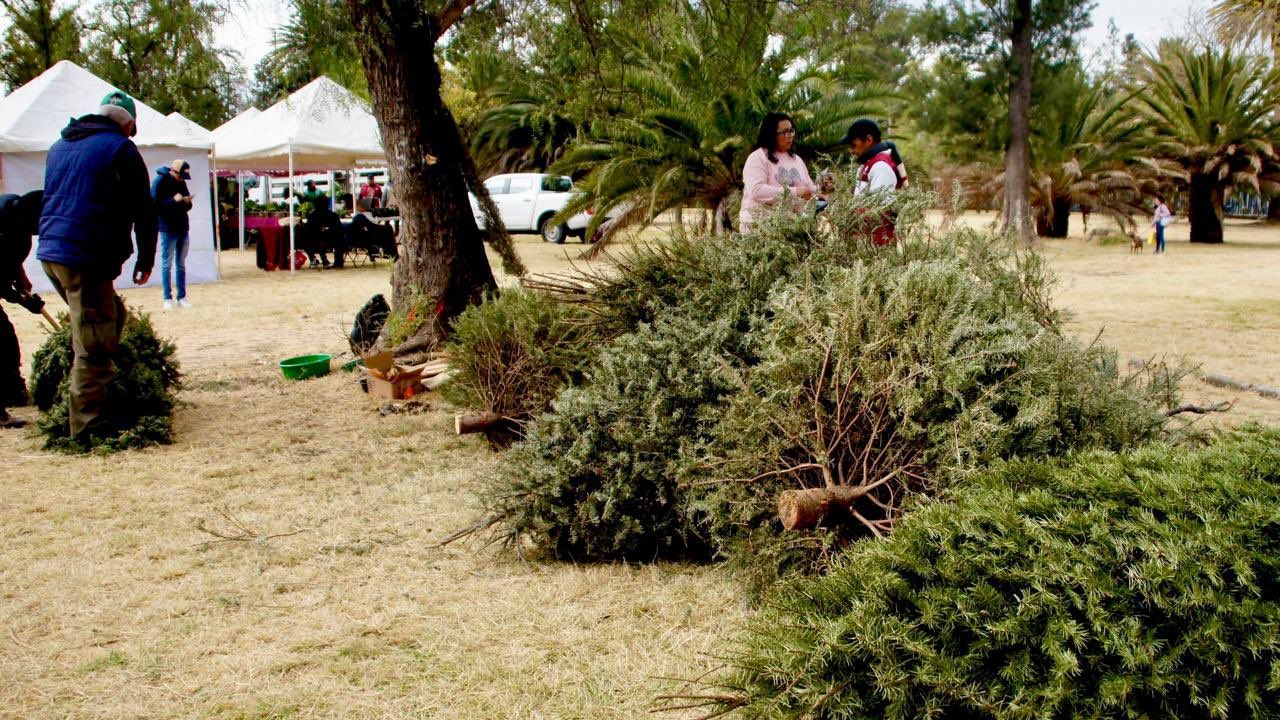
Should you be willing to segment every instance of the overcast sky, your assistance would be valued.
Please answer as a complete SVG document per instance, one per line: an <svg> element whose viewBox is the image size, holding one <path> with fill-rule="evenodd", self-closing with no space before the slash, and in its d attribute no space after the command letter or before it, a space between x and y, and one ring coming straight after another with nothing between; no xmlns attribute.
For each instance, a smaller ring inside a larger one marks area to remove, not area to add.
<svg viewBox="0 0 1280 720"><path fill-rule="evenodd" d="M1203 17L1210 0L1099 0L1093 17L1094 25L1085 38L1086 46L1093 48L1105 42L1108 18L1113 18L1122 34L1132 32L1140 43L1149 46L1161 37L1177 33L1185 27L1189 17ZM250 71L258 61L270 48L273 28L280 24L287 15L287 3L283 0L242 0L236 3L237 13L218 35L218 44L237 49L241 54L245 65Z"/></svg>

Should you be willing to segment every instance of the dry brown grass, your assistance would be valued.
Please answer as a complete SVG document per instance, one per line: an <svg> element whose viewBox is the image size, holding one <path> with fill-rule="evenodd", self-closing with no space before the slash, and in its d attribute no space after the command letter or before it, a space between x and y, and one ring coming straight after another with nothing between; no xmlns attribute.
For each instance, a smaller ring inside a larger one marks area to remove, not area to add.
<svg viewBox="0 0 1280 720"><path fill-rule="evenodd" d="M653 695L673 689L661 676L696 674L747 612L732 582L712 567L525 565L504 553L461 544L432 550L431 543L474 518L473 478L495 461L479 440L453 437L449 413L436 399L424 415L382 417L348 374L291 384L280 378L274 361L297 353L344 350L343 327L365 298L387 289L386 266L287 275L257 271L249 254L224 253L224 283L191 289L195 309L161 313L158 290L127 291L128 303L152 313L160 333L176 340L187 379L173 446L106 457L70 457L40 452L38 439L17 430L0 433L0 489L0 715L17 717L392 718L630 718L646 716ZM1280 232L1232 225L1224 248L1191 247L1182 226L1172 228L1169 255L1130 257L1125 246L1096 247L1073 239L1045 245L1064 281L1060 297L1078 316L1072 328L1087 337L1106 327L1105 339L1128 357L1180 352L1213 371L1280 386ZM518 248L534 270L565 268L565 249L522 238ZM1280 422L1280 402L1247 396L1230 416ZM302 531L275 539L222 542L196 527L229 528L228 516L260 536ZM43 337L31 315L14 316L28 357ZM1196 384L1193 400L1231 396Z"/></svg>

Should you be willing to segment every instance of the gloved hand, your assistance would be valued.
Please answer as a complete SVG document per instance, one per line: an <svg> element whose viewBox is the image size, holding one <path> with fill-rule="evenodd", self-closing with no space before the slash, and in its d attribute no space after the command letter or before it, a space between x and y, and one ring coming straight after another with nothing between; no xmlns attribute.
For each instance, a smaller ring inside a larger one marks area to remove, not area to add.
<svg viewBox="0 0 1280 720"><path fill-rule="evenodd" d="M17 303L33 314L39 315L43 310L46 303L38 294L28 293L22 293Z"/></svg>

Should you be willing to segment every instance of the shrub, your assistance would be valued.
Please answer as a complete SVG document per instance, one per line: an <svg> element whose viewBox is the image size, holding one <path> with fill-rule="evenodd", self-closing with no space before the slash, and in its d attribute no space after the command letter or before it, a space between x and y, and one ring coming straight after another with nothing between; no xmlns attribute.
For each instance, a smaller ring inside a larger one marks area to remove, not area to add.
<svg viewBox="0 0 1280 720"><path fill-rule="evenodd" d="M457 372L442 388L443 397L459 406L490 411L523 422L550 409L551 400L561 388L579 384L599 348L599 341L588 321L589 315L578 306L555 301L543 293L513 288L479 306L470 308L456 319L446 347L450 355L450 366ZM490 438L501 442L506 436Z"/></svg>
<svg viewBox="0 0 1280 720"><path fill-rule="evenodd" d="M991 242L966 237L963 246L945 242L909 249L909 259L895 255L836 268L817 268L778 291L769 306L771 321L757 333L760 361L746 373L746 388L735 396L715 430L704 463L685 467L690 484L712 490L693 494L720 551L766 584L779 569L820 569L834 545L864 535L889 533L905 500L916 493L935 493L976 468L1002 458L1047 456L1087 447L1122 449L1157 438L1166 420L1147 388L1118 377L1113 354L1099 347L1084 348L1060 336L1050 318L1021 298L1012 266L990 252L965 252L974 243L990 250ZM795 529L813 532L783 534L776 517L782 495L807 488L818 499L817 516ZM858 490L846 504L821 488Z"/></svg>
<svg viewBox="0 0 1280 720"><path fill-rule="evenodd" d="M528 425L526 439L515 445L484 492L486 504L504 520L501 531L512 542L526 538L552 556L565 559L650 561L659 558L707 558L708 550L678 480L681 464L688 461L681 448L699 442L719 416L721 404L738 388L735 371L754 362L749 332L760 325L770 292L811 248L813 220L777 225L775 231L745 241L741 237L677 238L669 247L652 246L622 260L619 275L587 278L591 296L561 290L563 300L577 300L592 313L600 336L616 338L604 346L581 387L566 389L554 399L554 409Z"/></svg>
<svg viewBox="0 0 1280 720"><path fill-rule="evenodd" d="M682 318L669 318L620 338L601 354L586 386L564 390L555 401L556 408L530 425L527 438L512 447L487 492L491 509L505 519L504 530L512 541L530 537L540 549L560 559L651 561L660 558L706 558L706 547L695 531L697 524L687 517L681 489L676 481L683 443L699 435L700 427L716 414L714 409L734 388L726 373L725 356L733 356L742 337L725 320L707 324Z"/></svg>
<svg viewBox="0 0 1280 720"><path fill-rule="evenodd" d="M103 437L93 437L92 448L86 448L69 437L68 377L73 357L69 327L66 323L59 331L51 335L33 357L32 394L43 413L36 425L46 437L45 448L76 452L94 449L112 451L170 443L172 439L172 413L177 401L175 395L181 377L173 343L157 336L147 315L128 310L118 351L114 360L116 372L107 389L107 403L111 411L110 431Z"/></svg>
<svg viewBox="0 0 1280 720"><path fill-rule="evenodd" d="M1251 428L1202 451L1155 445L1127 455L1096 451L1053 463L1023 461L1004 464L974 477L947 502L931 502L907 516L888 539L858 543L846 550L828 576L789 583L749 626L723 683L730 689L707 699L713 709L737 709L748 718L1007 718L1094 717L1271 718L1280 713L1280 431Z"/></svg>
<svg viewBox="0 0 1280 720"><path fill-rule="evenodd" d="M1060 315L1048 300L1052 279L1036 255L1020 253L1000 238L960 229L936 238L923 224L923 198L906 194L900 204L900 244L890 249L870 244L870 215L855 201L834 204L822 218L781 214L759 224L751 235L677 240L625 259L617 276L588 277L585 289L550 282L547 289L593 314L601 338L612 338L581 385L556 396L553 411L535 419L485 492L509 539L525 538L557 557L605 560L700 556L711 546L764 581L789 568L820 569L833 550L864 533L885 534L897 520L904 501L917 493L934 494L983 463L1002 458L1058 454L1083 447L1124 447L1154 439L1165 426L1159 403L1174 398L1175 373L1145 386L1142 378L1119 378L1112 355L1100 348L1084 348L1060 336ZM812 499L814 533L781 535L775 512L784 490ZM843 505L824 493L835 486L845 493Z"/></svg>

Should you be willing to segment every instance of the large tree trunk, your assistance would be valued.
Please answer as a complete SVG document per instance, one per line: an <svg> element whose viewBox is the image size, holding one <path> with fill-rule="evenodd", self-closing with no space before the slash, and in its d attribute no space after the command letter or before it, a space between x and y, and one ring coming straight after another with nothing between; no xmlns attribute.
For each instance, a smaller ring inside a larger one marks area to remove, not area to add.
<svg viewBox="0 0 1280 720"><path fill-rule="evenodd" d="M1072 203L1070 197L1054 196L1051 201L1052 213L1052 218L1046 213L1042 216L1037 217L1036 231L1038 236L1052 238L1066 238L1069 233L1070 214Z"/></svg>
<svg viewBox="0 0 1280 720"><path fill-rule="evenodd" d="M1266 220L1267 224L1280 223L1280 196L1269 198L1269 206Z"/></svg>
<svg viewBox="0 0 1280 720"><path fill-rule="evenodd" d="M1029 112L1032 90L1032 27L1031 0L1011 0L1013 12L1010 37L1012 44L1013 73L1011 77L1009 93L1009 121L1011 136L1006 155L1004 218L1007 231L1015 234L1023 242L1030 243L1035 237L1034 219L1031 213L1029 179Z"/></svg>
<svg viewBox="0 0 1280 720"><path fill-rule="evenodd" d="M1193 172L1190 179L1188 216L1190 227L1190 241L1194 243L1223 243L1223 191L1215 179L1201 172Z"/></svg>
<svg viewBox="0 0 1280 720"><path fill-rule="evenodd" d="M437 39L471 2L449 1L438 16L425 11L420 0L346 0L362 38L360 53L401 213L400 256L392 270L393 307L404 308L417 301L434 318L419 332L441 337L453 319L469 305L478 303L496 284L484 250L483 235L475 223L468 197L468 171L473 165L454 119L440 95L441 77L434 53Z"/></svg>

